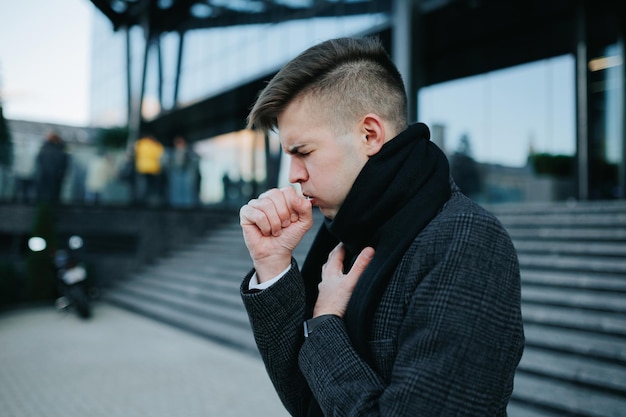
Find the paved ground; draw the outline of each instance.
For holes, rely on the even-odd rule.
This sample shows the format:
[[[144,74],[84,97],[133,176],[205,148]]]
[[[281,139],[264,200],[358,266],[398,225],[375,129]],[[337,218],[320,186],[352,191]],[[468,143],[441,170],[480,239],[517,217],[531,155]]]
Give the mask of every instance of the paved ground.
[[[101,302],[94,306],[94,317],[89,321],[82,321],[74,315],[55,311],[53,307],[38,307],[0,313],[0,416],[5,417],[219,417],[283,417],[288,416],[271,386],[261,360]]]

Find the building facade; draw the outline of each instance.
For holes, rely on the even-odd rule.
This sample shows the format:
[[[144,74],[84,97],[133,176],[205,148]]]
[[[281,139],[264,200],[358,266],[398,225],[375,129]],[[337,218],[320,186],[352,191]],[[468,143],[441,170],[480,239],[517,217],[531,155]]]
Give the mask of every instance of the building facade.
[[[456,177],[471,197],[486,203],[624,198],[626,182],[624,116],[624,16],[618,1],[608,0],[513,0],[505,2],[493,0],[332,1],[220,2],[147,1],[148,8],[140,9],[137,2],[95,0],[91,122],[98,126],[128,126],[130,142],[148,130],[157,134],[167,147],[175,135],[182,134],[192,141],[203,158],[203,200],[208,203],[225,197],[220,191],[223,178],[263,186],[284,177],[276,172],[278,146],[273,138],[260,138],[252,132],[242,132],[247,112],[264,83],[291,58],[310,45],[332,37],[374,34],[380,36],[405,78],[410,100],[410,118],[428,123],[434,139],[448,154]]]

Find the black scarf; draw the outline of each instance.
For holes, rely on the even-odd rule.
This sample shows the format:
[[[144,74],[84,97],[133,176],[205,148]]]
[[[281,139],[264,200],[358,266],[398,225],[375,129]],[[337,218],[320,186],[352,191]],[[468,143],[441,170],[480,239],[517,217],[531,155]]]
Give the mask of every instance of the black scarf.
[[[377,154],[370,158],[358,176],[342,206],[333,220],[326,219],[316,236],[302,268],[307,298],[307,312],[311,315],[318,293],[317,287],[321,279],[321,267],[327,260],[329,252],[341,241],[347,249],[347,270],[358,255],[366,246],[372,246],[377,252],[359,280],[350,299],[344,319],[348,333],[355,348],[364,359],[370,360],[367,340],[373,314],[384,289],[405,252],[421,230],[433,219],[450,196],[449,173],[448,161],[442,151],[429,140],[430,134],[427,125],[416,123],[385,144]]]

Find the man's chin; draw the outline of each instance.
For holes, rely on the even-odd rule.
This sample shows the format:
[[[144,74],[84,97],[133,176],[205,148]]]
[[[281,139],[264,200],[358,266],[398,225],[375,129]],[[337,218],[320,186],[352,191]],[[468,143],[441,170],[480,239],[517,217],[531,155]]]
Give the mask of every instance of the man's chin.
[[[325,217],[331,220],[334,219],[335,215],[336,215],[336,211],[331,209],[320,207],[322,206],[317,206],[320,211],[324,216]]]

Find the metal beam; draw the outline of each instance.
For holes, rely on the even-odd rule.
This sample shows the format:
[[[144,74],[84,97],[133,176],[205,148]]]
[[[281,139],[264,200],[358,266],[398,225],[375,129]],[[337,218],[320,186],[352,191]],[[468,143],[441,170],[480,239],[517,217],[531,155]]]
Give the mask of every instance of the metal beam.
[[[178,99],[180,83],[182,67],[182,63],[184,47],[184,42],[186,31],[179,31],[179,40],[177,56],[176,69],[174,91],[173,96],[172,109],[177,108],[178,104]]]

